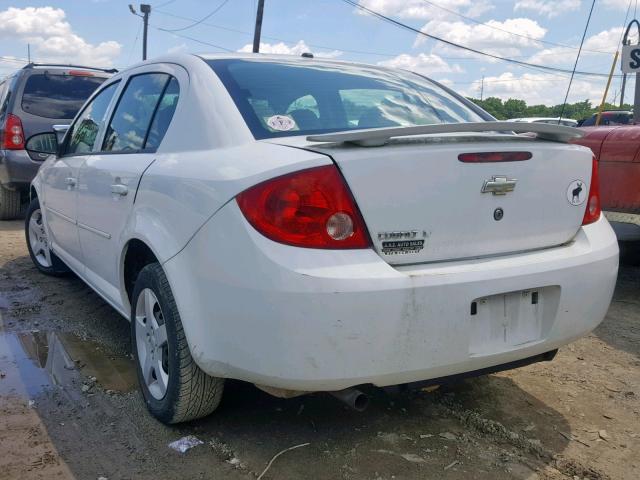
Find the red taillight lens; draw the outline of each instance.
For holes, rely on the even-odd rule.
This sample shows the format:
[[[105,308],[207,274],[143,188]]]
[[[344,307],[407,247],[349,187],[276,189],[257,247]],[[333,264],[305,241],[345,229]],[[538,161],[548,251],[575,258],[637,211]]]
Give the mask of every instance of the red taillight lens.
[[[601,207],[599,186],[598,163],[595,156],[592,161],[592,173],[591,182],[589,190],[589,194],[583,219],[582,225],[588,225],[598,220],[601,215]]]
[[[520,152],[486,152],[464,153],[458,156],[459,161],[466,163],[484,163],[503,162],[524,161],[532,158],[532,153],[522,151]]]
[[[24,136],[21,119],[13,114],[7,114],[5,125],[1,133],[1,140],[2,148],[6,149],[15,150],[24,149]]]
[[[67,73],[72,76],[87,76],[85,77],[96,76],[91,72],[81,70],[71,70]]]
[[[335,166],[331,165],[295,172],[263,182],[237,195],[237,202],[244,216],[257,231],[274,241],[299,247],[329,249],[352,249],[369,248],[371,244],[364,222],[352,196],[338,170]]]

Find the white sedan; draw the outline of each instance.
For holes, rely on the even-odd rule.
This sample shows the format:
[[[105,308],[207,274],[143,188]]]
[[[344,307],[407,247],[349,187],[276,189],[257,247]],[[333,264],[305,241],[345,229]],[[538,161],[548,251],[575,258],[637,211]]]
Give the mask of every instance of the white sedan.
[[[207,415],[218,406],[226,377],[251,382],[274,395],[287,396],[320,391],[332,392],[359,409],[367,402],[354,386],[441,383],[451,376],[479,374],[550,359],[558,348],[588,333],[602,321],[611,300],[618,268],[618,245],[610,226],[600,212],[597,165],[588,149],[565,143],[581,132],[563,126],[498,122],[464,98],[418,74],[372,66],[306,58],[256,55],[178,55],[143,62],[112,77],[93,95],[64,134],[64,127],[28,139],[29,150],[52,153],[50,143],[60,144],[33,180],[25,234],[35,267],[47,274],[75,273],[131,322],[132,341],[141,389],[150,412],[163,422],[175,423]]]

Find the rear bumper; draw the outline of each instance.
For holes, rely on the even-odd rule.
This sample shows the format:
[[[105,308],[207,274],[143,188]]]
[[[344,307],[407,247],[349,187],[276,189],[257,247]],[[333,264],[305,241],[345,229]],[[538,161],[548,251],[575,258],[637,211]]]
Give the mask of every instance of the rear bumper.
[[[570,244],[541,251],[491,258],[392,268],[372,250],[329,251],[294,248],[274,243],[255,232],[242,217],[235,202],[230,202],[202,228],[185,248],[164,265],[173,290],[194,360],[210,375],[239,379],[273,387],[309,391],[335,390],[366,383],[383,386],[414,382],[459,374],[516,361],[551,351],[588,333],[603,320],[612,296],[618,270],[618,244],[605,217],[581,229]],[[502,344],[479,345],[469,305],[475,299],[547,286],[553,293],[545,303],[543,327],[538,338],[518,345]]]
[[[33,161],[25,150],[0,150],[0,184],[12,188],[28,188],[28,186],[35,176],[42,162],[38,161]]]

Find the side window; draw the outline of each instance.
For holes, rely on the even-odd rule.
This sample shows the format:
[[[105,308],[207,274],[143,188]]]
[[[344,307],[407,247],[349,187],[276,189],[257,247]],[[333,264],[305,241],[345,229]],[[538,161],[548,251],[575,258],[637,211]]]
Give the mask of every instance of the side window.
[[[143,147],[145,149],[156,149],[160,144],[168,128],[171,121],[177,105],[179,97],[179,85],[177,80],[173,76],[167,85],[159,105],[154,116],[146,141]]]
[[[3,82],[2,91],[0,98],[0,115],[4,115],[7,111],[9,102],[11,97],[11,87],[13,83],[13,78],[9,78]]]
[[[78,154],[90,152],[95,150],[96,145],[94,145],[99,131],[106,121],[106,112],[118,86],[119,82],[115,82],[104,89],[86,106],[71,128],[70,138],[65,149],[64,154]]]
[[[156,73],[136,75],[130,79],[118,102],[105,136],[102,151],[125,152],[139,151],[143,149],[146,136],[149,130],[153,115],[170,78],[168,74]]]

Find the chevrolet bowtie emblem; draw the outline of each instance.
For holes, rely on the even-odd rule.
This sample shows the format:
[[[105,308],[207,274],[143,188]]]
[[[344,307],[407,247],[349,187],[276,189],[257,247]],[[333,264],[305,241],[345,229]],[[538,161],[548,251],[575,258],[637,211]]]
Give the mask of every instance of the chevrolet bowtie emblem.
[[[516,185],[517,179],[509,179],[505,176],[494,176],[489,180],[485,180],[481,192],[484,193],[493,193],[493,195],[503,195],[514,190]]]

